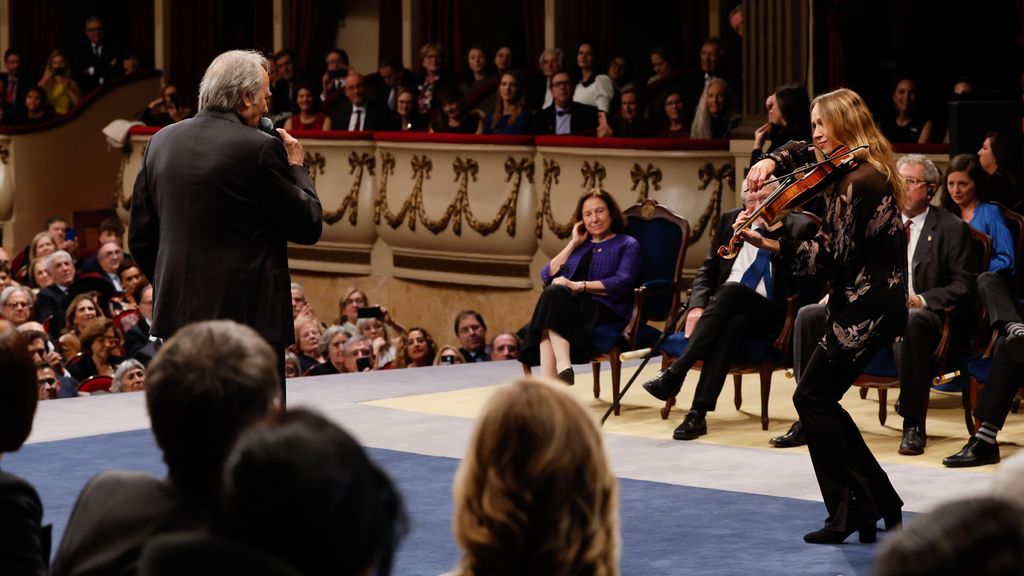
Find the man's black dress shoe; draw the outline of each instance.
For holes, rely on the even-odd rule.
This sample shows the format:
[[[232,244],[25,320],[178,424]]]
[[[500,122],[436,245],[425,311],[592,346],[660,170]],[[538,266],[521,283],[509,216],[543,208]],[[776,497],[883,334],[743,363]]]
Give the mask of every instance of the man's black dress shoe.
[[[972,437],[960,452],[951,456],[944,458],[942,464],[948,467],[971,467],[997,463],[1001,460],[998,445],[986,442],[976,437]]]
[[[785,434],[771,438],[769,442],[773,447],[785,448],[801,446],[807,443],[806,437],[803,430],[801,422],[797,419]]]
[[[571,386],[575,384],[575,377],[573,368],[570,367],[558,373],[557,378],[567,384]]]
[[[923,454],[926,442],[926,438],[920,426],[908,426],[903,429],[903,434],[898,453],[904,455],[918,455]]]
[[[815,544],[841,544],[854,532],[858,532],[858,538],[861,543],[874,543],[877,539],[877,531],[876,527],[873,523],[872,525],[840,531],[824,529],[819,530],[805,534],[804,538],[805,542]]]
[[[677,374],[668,369],[662,371],[659,375],[642,384],[643,388],[656,398],[660,400],[665,401],[677,395],[680,391],[683,379],[683,375]]]
[[[677,440],[690,440],[698,438],[699,436],[707,434],[707,428],[705,415],[700,412],[695,410],[690,410],[686,415],[682,423],[673,431],[673,438]]]

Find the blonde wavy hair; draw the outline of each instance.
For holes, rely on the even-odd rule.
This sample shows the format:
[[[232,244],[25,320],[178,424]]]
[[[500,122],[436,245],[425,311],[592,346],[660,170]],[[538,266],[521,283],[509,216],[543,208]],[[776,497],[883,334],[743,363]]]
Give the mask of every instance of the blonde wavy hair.
[[[619,547],[618,484],[610,469],[599,428],[578,402],[555,388],[538,380],[524,379],[500,389],[490,400],[480,418],[467,453],[459,468],[454,487],[454,535],[463,553],[459,569],[462,576],[486,576],[532,574],[557,575],[618,576]]]
[[[868,149],[854,154],[858,161],[869,163],[885,176],[891,188],[898,209],[902,211],[906,198],[906,190],[904,180],[899,176],[891,144],[880,132],[867,105],[857,93],[847,88],[840,89],[817,96],[811,103],[812,112],[816,107],[823,123],[831,125],[834,137],[851,149],[866,144]]]

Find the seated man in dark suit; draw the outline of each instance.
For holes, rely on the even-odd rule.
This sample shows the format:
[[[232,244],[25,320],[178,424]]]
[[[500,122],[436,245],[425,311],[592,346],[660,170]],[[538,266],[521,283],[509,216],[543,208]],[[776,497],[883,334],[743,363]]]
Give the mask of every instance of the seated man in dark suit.
[[[66,309],[71,299],[69,292],[75,277],[75,266],[69,253],[59,249],[47,258],[47,268],[54,283],[40,291],[38,295],[35,310],[35,319],[44,324],[49,318],[50,322],[48,332],[52,342],[57,342],[64,328]]]
[[[736,360],[744,340],[753,337],[774,339],[783,327],[788,297],[795,292],[790,283],[791,276],[772,265],[770,253],[744,243],[735,259],[724,259],[716,251],[733,237],[735,223],[746,221],[748,215],[771,191],[763,189],[757,193],[745,195],[746,210],[735,209],[722,215],[710,252],[696,276],[687,306],[684,328],[688,341],[685,352],[661,374],[642,385],[646,390],[661,401],[677,395],[688,370],[699,360],[703,362],[692,406],[682,422],[674,431],[673,438],[679,440],[691,440],[707,433],[706,412],[714,410],[730,367]],[[802,240],[812,238],[818,228],[811,219],[801,214],[792,214],[775,227],[761,232],[773,238],[786,237]],[[755,229],[767,227],[762,220],[754,224]]]
[[[550,88],[552,77],[563,69],[563,51],[559,48],[552,48],[544,51],[539,58],[541,75],[530,77],[526,83],[525,96],[527,109],[535,110],[542,110],[552,104],[552,96]]]
[[[124,348],[126,357],[138,359],[146,366],[153,356],[145,357],[138,357],[139,353],[153,340],[150,336],[150,323],[153,311],[153,286],[148,283],[137,288],[134,295],[141,317],[137,323],[125,333]]]
[[[958,308],[953,326],[970,326],[974,319],[976,263],[971,263],[970,252],[971,239],[967,225],[951,213],[930,204],[939,182],[939,172],[933,163],[921,154],[903,156],[896,164],[907,185],[907,199],[903,211],[904,226],[908,226],[908,304],[909,312],[906,335],[893,349],[900,381],[900,412],[904,419],[900,455],[917,455],[923,453],[926,442],[924,423],[934,369],[931,356],[941,337],[945,307],[956,304]],[[806,306],[798,315],[794,331],[794,364],[798,382],[803,367],[828,324],[824,305]],[[805,443],[798,421],[786,435],[771,439],[770,443],[777,447],[789,447]],[[955,345],[963,345],[969,329],[954,330]]]
[[[101,247],[108,242],[112,242],[120,246],[124,245],[124,237],[125,229],[123,224],[120,219],[116,217],[112,217],[104,220],[100,225],[98,243]],[[81,274],[101,272],[101,267],[98,252],[80,260],[77,264],[78,272]],[[62,232],[60,237],[64,237]]]
[[[207,527],[220,498],[220,479],[225,460],[240,432],[272,411],[278,398],[276,356],[272,348],[252,329],[232,321],[203,321],[183,327],[169,340],[152,363],[146,381],[146,399],[154,435],[167,463],[169,479],[160,480],[138,472],[105,471],[92,478],[83,489],[73,509],[52,567],[51,575],[135,573],[141,547],[150,536],[175,530]]]
[[[398,92],[403,87],[416,88],[412,73],[401,65],[401,60],[396,58],[384,58],[379,63],[377,73],[369,75],[368,82],[371,102],[378,107],[385,107],[392,112],[396,112]]]
[[[599,124],[598,111],[596,107],[578,103],[572,100],[574,86],[570,75],[566,72],[558,72],[551,79],[551,91],[553,104],[534,115],[533,124],[533,133],[538,135],[547,134],[565,135],[572,134],[584,134],[593,135]]]
[[[490,352],[487,348],[487,327],[482,315],[474,310],[465,310],[457,314],[454,326],[455,333],[460,345],[459,351],[467,362],[482,362],[490,360]]]
[[[613,136],[627,138],[645,138],[651,135],[652,130],[650,125],[642,116],[642,111],[639,100],[637,87],[632,83],[625,86],[620,92],[620,110],[612,119],[610,123]]]
[[[343,88],[347,101],[340,108],[332,119],[332,126],[335,130],[348,131],[364,131],[397,130],[397,120],[388,108],[370,103],[366,95],[366,88],[363,76],[352,71],[347,77]]]

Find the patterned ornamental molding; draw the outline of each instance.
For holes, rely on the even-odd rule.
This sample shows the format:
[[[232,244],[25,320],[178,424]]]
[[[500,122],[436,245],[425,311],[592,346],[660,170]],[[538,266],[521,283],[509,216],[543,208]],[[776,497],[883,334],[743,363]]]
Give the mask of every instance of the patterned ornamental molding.
[[[595,160],[592,166],[588,161],[584,161],[581,167],[581,173],[584,179],[583,188],[587,190],[594,188],[602,188],[604,180],[606,176],[606,169],[600,162]]]
[[[305,152],[304,165],[307,170],[315,187],[318,171],[320,175],[324,174],[326,163],[324,156],[318,152],[312,154],[309,152]]]
[[[349,192],[336,210],[324,214],[324,220],[328,225],[332,225],[343,219],[347,210],[351,208],[348,219],[352,226],[357,225],[359,191],[361,187],[363,177],[366,172],[374,176],[375,159],[371,153],[359,153],[352,151],[347,159],[350,167],[349,174],[355,174],[355,178]],[[325,164],[321,156],[321,174]],[[320,156],[319,152],[315,155]],[[307,161],[309,156],[307,152]]]
[[[551,187],[559,182],[560,172],[560,165],[554,160],[544,159],[543,188],[540,205],[536,214],[535,225],[535,234],[538,239],[542,238],[545,224],[560,239],[568,238],[571,233],[572,222],[561,224],[555,221],[551,208]],[[590,165],[585,162],[586,170]]]
[[[120,165],[117,173],[113,190],[114,201],[113,206],[115,210],[119,207],[130,212],[131,200],[131,193],[126,198],[124,195],[124,173],[130,160],[132,148],[130,143],[123,146],[123,153]],[[142,146],[141,156],[144,163],[146,153],[148,146],[148,142]]]
[[[636,202],[641,203],[645,201],[649,198],[649,190],[652,186],[656,192],[661,190],[662,171],[649,162],[645,168],[638,163],[634,163],[633,167],[630,174],[632,185],[631,190],[635,190],[639,187],[639,192]]]
[[[697,241],[707,228],[709,238],[713,238],[721,211],[721,202],[723,190],[723,181],[729,184],[730,190],[735,191],[735,171],[732,164],[725,164],[716,170],[713,163],[709,162],[699,169],[698,174],[701,183],[698,190],[706,190],[711,182],[715,182],[715,187],[711,194],[707,205],[698,220],[697,225],[691,228],[689,241],[692,243]]]
[[[517,161],[509,155],[504,165],[506,173],[505,181],[513,184],[497,214],[494,219],[487,223],[478,222],[470,207],[467,194],[464,201],[464,212],[466,220],[470,227],[483,236],[486,236],[494,232],[499,228],[502,221],[507,217],[506,232],[511,238],[516,236],[517,214],[516,209],[521,185],[524,176],[532,183],[534,175],[534,163],[527,158],[521,158]]]

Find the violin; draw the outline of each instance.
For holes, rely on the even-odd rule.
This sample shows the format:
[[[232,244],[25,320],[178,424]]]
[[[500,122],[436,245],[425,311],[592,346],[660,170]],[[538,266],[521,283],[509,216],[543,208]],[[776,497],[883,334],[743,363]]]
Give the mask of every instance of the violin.
[[[762,217],[771,225],[780,221],[786,216],[823,192],[828,183],[857,165],[853,153],[867,148],[866,144],[851,150],[844,145],[839,147],[830,155],[820,162],[806,166],[788,174],[766,181],[764,184],[779,183],[777,188],[755,208],[744,222],[734,227],[734,234],[728,243],[720,247],[717,252],[720,257],[733,260],[738,254],[742,244],[741,233]]]

